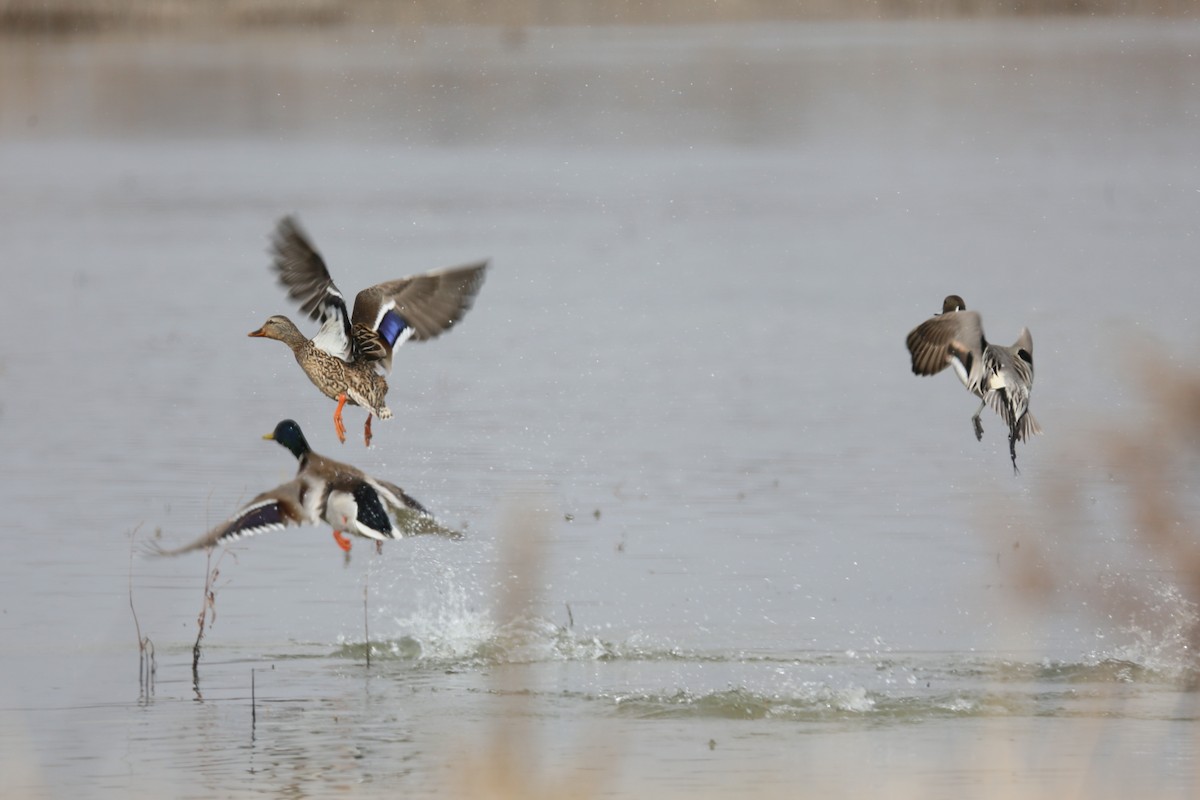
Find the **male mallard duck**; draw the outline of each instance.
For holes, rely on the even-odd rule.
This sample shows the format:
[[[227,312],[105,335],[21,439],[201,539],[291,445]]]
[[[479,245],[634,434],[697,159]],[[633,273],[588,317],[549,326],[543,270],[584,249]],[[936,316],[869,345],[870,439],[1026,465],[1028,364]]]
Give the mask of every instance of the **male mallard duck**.
[[[351,542],[342,536],[343,531],[380,542],[409,535],[434,534],[457,539],[462,534],[441,526],[425,508],[396,485],[367,475],[354,467],[322,456],[312,451],[298,424],[291,419],[280,422],[264,439],[273,439],[293,453],[299,459],[299,469],[294,479],[257,496],[232,518],[190,544],[177,549],[159,551],[164,555],[176,555],[257,534],[282,529],[290,525],[315,524],[323,520],[334,529],[333,537],[344,551],[350,551]]]
[[[372,414],[386,420],[392,416],[384,401],[388,389],[384,374],[390,372],[393,350],[410,338],[417,341],[431,339],[454,326],[471,307],[484,279],[487,261],[431,272],[378,284],[358,292],[351,315],[323,260],[293,217],[285,217],[279,222],[272,241],[273,267],[290,298],[300,303],[302,311],[323,324],[315,338],[308,340],[287,317],[276,315],[248,336],[278,339],[289,346],[306,375],[327,396],[339,402],[334,413],[335,430],[342,443],[346,440],[341,411],[347,402],[368,409],[363,438],[370,446]]]
[[[942,313],[921,324],[908,334],[906,342],[911,355],[913,373],[919,375],[932,375],[951,365],[966,388],[982,400],[972,419],[977,440],[981,440],[983,431],[980,415],[986,404],[1002,417],[1010,429],[1009,444],[1014,472],[1018,472],[1016,464],[1015,442],[1043,432],[1028,408],[1034,376],[1031,332],[1024,327],[1012,347],[989,344],[984,336],[980,314],[967,310],[961,296],[949,295],[944,300]]]

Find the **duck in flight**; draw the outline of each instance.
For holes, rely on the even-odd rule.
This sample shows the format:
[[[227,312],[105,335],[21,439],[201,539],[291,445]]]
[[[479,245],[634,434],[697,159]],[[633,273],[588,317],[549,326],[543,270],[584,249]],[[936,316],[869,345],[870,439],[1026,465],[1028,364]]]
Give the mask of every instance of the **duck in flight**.
[[[422,505],[396,485],[367,475],[354,467],[325,457],[312,451],[298,424],[291,419],[282,421],[263,439],[274,440],[292,452],[300,463],[295,479],[260,494],[238,511],[236,515],[191,543],[176,549],[157,551],[162,555],[176,555],[295,525],[314,525],[323,521],[334,529],[333,537],[344,552],[351,550],[351,542],[343,536],[343,532],[374,540],[380,545],[383,541],[421,534],[434,534],[453,539],[462,538],[460,533],[440,525]]]
[[[453,327],[471,307],[483,283],[488,262],[484,261],[385,282],[358,292],[350,313],[323,260],[295,219],[287,215],[278,224],[272,240],[273,267],[283,287],[309,317],[323,324],[311,341],[284,315],[271,316],[261,327],[248,336],[276,339],[288,345],[302,369],[316,387],[338,403],[334,413],[334,427],[340,441],[346,441],[341,411],[347,403],[364,407],[368,412],[363,438],[370,447],[372,415],[388,420],[393,414],[384,403],[388,388],[385,376],[391,369],[393,351],[407,340],[423,341],[434,338]]]
[[[961,297],[951,294],[945,298],[942,312],[913,329],[906,340],[911,356],[913,374],[924,376],[936,374],[951,365],[966,388],[982,400],[972,419],[977,440],[981,440],[983,431],[980,415],[985,406],[989,406],[1004,419],[1009,428],[1010,454],[1015,474],[1019,472],[1016,465],[1015,444],[1043,431],[1028,408],[1034,378],[1032,337],[1029,329],[1023,327],[1014,345],[1007,347],[988,343],[984,335],[980,315],[974,311],[968,311]]]

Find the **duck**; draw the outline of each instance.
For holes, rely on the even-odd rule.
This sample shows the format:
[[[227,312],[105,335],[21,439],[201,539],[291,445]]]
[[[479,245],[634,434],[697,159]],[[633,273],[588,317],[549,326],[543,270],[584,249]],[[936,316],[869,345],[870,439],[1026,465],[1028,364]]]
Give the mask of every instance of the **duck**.
[[[342,443],[347,438],[342,413],[346,403],[363,407],[368,413],[364,428],[364,442],[370,448],[372,417],[388,420],[393,416],[385,401],[394,350],[407,341],[428,341],[453,328],[471,307],[484,281],[489,262],[485,260],[388,281],[364,289],[355,296],[352,312],[347,309],[344,297],[331,278],[325,262],[295,217],[288,215],[279,220],[271,239],[272,268],[291,299],[299,304],[302,312],[322,324],[317,334],[309,340],[287,316],[273,315],[248,336],[278,340],[289,346],[305,374],[321,392],[338,403],[333,416],[335,432]]]
[[[976,440],[982,440],[983,428],[980,416],[985,406],[990,406],[1009,426],[1009,445],[1014,474],[1018,474],[1015,443],[1044,432],[1029,409],[1034,377],[1032,333],[1024,326],[1015,343],[1007,347],[988,343],[984,334],[980,313],[968,310],[960,295],[950,295],[944,298],[942,312],[914,328],[907,336],[906,343],[911,356],[912,372],[919,376],[935,375],[950,365],[968,390],[982,400],[972,419]]]
[[[350,552],[352,545],[342,532],[375,541],[380,548],[383,541],[424,534],[433,534],[453,539],[463,538],[461,533],[441,525],[425,507],[395,484],[370,476],[350,465],[322,456],[312,450],[300,427],[294,420],[284,419],[262,438],[273,440],[290,451],[299,461],[298,473],[292,480],[259,494],[227,520],[194,541],[176,549],[158,549],[160,555],[178,555],[297,525],[316,525],[323,521],[332,528],[335,541],[344,552]]]

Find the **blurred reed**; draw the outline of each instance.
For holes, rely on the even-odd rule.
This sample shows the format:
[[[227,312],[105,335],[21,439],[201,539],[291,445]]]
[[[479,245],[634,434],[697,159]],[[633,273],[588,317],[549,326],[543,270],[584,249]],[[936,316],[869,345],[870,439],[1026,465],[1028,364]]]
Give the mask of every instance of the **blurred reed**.
[[[518,669],[494,669],[491,674],[491,692],[504,698],[508,705],[506,712],[483,736],[481,743],[463,743],[458,747],[449,747],[450,752],[472,754],[464,760],[457,757],[449,774],[454,776],[447,787],[451,796],[477,798],[591,798],[603,793],[596,780],[605,773],[603,765],[561,764],[550,770],[541,762],[535,744],[538,732],[530,722],[536,717],[525,671]],[[551,535],[549,502],[536,502],[534,492],[507,510],[501,532],[502,547],[499,562],[498,618],[505,623],[528,618],[540,603],[539,588],[543,582],[543,560],[545,545]]]
[[[1050,474],[1033,497],[1029,509],[1003,534],[1021,543],[1014,559],[1018,589],[1034,610],[1067,597],[1086,602],[1108,622],[1128,621],[1174,631],[1180,650],[1178,676],[1188,689],[1195,689],[1200,672],[1200,564],[1200,506],[1195,483],[1200,470],[1200,372],[1165,354],[1164,348],[1145,343],[1125,355],[1125,372],[1142,392],[1141,401],[1130,404],[1120,420],[1095,422],[1088,440],[1066,444],[1058,459],[1061,467]],[[1089,558],[1088,543],[1101,521],[1091,512],[1092,500],[1084,497],[1078,477],[1082,467],[1102,471],[1119,506],[1111,515],[1105,509],[1103,525],[1150,569],[1129,569],[1118,575],[1098,574],[1094,558]],[[1174,620],[1155,619],[1155,598],[1166,590],[1179,597]],[[992,513],[991,519],[1007,518],[1001,513]]]

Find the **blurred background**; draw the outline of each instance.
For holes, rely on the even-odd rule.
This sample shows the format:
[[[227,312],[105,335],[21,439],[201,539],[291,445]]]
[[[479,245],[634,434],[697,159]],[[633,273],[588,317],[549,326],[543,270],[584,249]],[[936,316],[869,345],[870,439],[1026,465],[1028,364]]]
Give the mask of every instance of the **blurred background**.
[[[277,3],[0,2],[0,387],[0,495],[10,519],[0,547],[0,780],[4,796],[439,794],[526,796],[838,795],[1192,797],[1196,789],[1198,315],[1200,291],[1200,15],[1186,2]],[[386,420],[368,450],[357,436],[362,410],[346,411],[347,443],[332,435],[332,409],[282,346],[245,335],[284,312],[314,334],[269,272],[268,237],[280,216],[297,213],[345,295],[380,281],[486,257],[493,262],[474,309],[447,336],[397,352]],[[188,542],[296,470],[291,454],[260,437],[286,416],[298,420],[316,450],[400,484],[466,539],[359,543],[346,560],[323,528],[293,529],[238,543],[223,555],[151,559],[146,547]],[[1037,374],[1030,406],[1046,433],[1018,446],[1014,477],[1003,421],[986,411],[982,443],[970,428],[976,402],[951,375],[913,377],[903,339],[953,292],[963,296],[997,344],[1031,328]],[[193,673],[198,614],[206,621],[200,659]]]
[[[825,19],[900,20],[919,18],[980,18],[1117,15],[1184,17],[1196,15],[1195,5],[1187,0],[907,0],[810,0],[801,3],[778,0],[732,0],[715,4],[660,0],[639,3],[632,0],[570,0],[554,3],[532,0],[518,0],[489,4],[468,0],[393,2],[383,0],[214,0],[192,3],[163,0],[105,0],[97,3],[84,0],[5,0],[0,12],[6,28],[17,31],[72,32],[131,26],[165,27],[204,23],[226,26],[320,26],[344,24],[415,25],[466,24],[512,26],[635,24],[671,24],[818,20]]]

